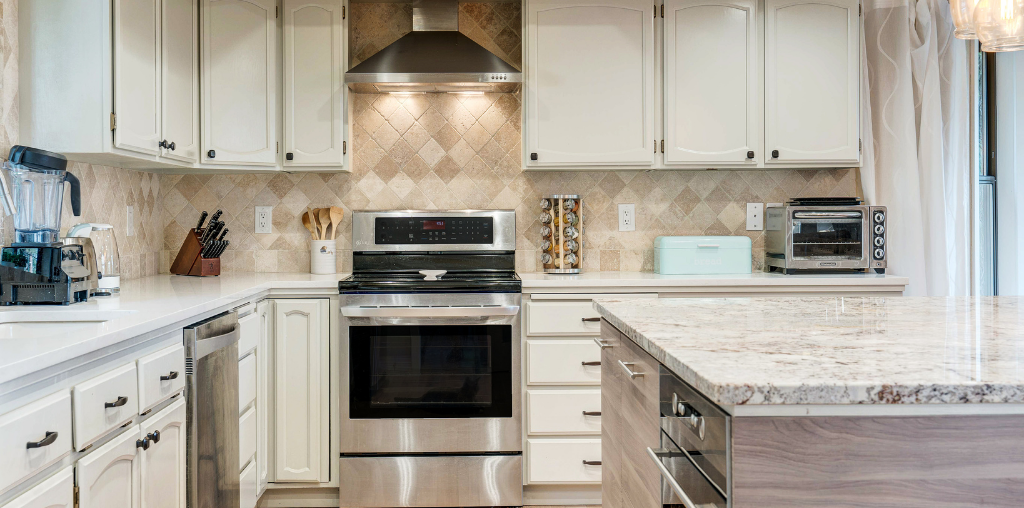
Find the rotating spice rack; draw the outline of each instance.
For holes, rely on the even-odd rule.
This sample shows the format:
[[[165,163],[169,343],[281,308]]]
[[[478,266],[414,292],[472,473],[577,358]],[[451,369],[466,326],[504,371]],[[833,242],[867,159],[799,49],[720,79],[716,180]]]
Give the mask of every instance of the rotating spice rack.
[[[541,262],[545,273],[577,274],[581,272],[583,257],[583,236],[584,208],[581,196],[573,194],[544,196],[539,204],[542,210],[540,217],[541,225]]]

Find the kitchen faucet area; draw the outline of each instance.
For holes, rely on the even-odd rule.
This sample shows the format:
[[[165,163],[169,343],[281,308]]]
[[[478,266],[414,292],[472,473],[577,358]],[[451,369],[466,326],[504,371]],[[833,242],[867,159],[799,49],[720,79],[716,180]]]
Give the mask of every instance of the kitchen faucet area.
[[[1012,78],[1024,64],[1024,4],[955,0],[0,0],[0,508],[1019,508],[1024,506],[1024,221],[1018,145],[1024,147],[1024,81]]]

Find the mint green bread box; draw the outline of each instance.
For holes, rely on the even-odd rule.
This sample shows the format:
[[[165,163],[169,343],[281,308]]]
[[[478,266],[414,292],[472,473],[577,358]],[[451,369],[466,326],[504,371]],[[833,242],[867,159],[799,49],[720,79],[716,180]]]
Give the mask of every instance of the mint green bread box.
[[[667,275],[703,275],[750,274],[752,262],[752,244],[750,238],[745,236],[660,236],[655,239],[654,266],[655,273]]]

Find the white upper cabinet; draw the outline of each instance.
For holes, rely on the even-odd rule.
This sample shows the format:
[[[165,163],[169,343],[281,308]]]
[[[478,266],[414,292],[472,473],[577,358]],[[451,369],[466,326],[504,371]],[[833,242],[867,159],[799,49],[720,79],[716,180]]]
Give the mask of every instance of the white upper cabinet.
[[[246,164],[275,165],[277,144],[276,115],[277,53],[276,0],[202,0],[203,10],[202,49],[203,102],[202,109],[202,148],[203,162],[215,164]]]
[[[761,151],[761,116],[756,0],[666,0],[664,7],[664,164],[757,165],[757,156]]]
[[[285,166],[342,166],[344,161],[345,126],[343,122],[344,92],[343,73],[346,59],[343,32],[343,0],[283,0],[284,26],[284,138]]]
[[[650,166],[654,161],[655,62],[654,49],[654,2],[647,0],[530,0],[526,9],[527,21],[525,76],[525,123],[524,163],[526,167],[545,167],[595,165]]]
[[[162,0],[162,86],[162,139],[165,143],[162,156],[195,164],[199,159],[199,62],[198,3],[193,0]]]
[[[765,0],[765,38],[766,164],[781,165],[796,163],[857,163],[859,159],[860,122],[859,117],[860,74],[859,5],[857,0]]]
[[[113,0],[113,7],[114,110],[118,114],[117,128],[114,132],[114,144],[117,148],[155,155],[160,153],[161,127],[161,25],[160,0]]]

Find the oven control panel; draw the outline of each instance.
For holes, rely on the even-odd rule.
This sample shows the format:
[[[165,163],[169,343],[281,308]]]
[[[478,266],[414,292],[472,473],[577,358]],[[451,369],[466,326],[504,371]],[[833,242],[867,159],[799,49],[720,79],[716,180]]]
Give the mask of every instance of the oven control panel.
[[[374,221],[375,245],[407,245],[446,244],[484,244],[489,245],[493,243],[493,217],[376,217]]]

